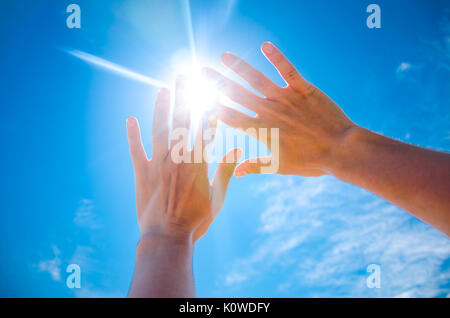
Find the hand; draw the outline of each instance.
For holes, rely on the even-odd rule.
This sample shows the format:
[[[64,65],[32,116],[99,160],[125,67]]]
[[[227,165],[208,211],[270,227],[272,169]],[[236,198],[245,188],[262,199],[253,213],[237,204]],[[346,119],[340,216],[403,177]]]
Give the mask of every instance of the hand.
[[[241,149],[232,149],[219,164],[212,183],[208,179],[208,164],[202,159],[200,163],[175,163],[172,159],[171,153],[174,147],[174,143],[169,147],[169,127],[168,123],[170,110],[170,93],[168,89],[161,89],[156,101],[153,125],[153,159],[148,160],[142,144],[138,122],[133,116],[127,120],[127,131],[131,156],[134,168],[136,195],[137,215],[142,239],[151,233],[178,239],[190,239],[193,243],[206,233],[209,226],[219,212],[223,205],[229,181],[232,175],[237,161],[241,154]],[[173,113],[172,138],[176,129],[184,129],[189,130],[189,112],[183,104],[183,81],[180,77],[177,81],[176,88],[175,105]],[[195,149],[199,148],[204,149],[205,142],[200,132],[198,133],[193,150],[187,150],[187,146],[180,151],[188,151],[187,156],[193,156]]]
[[[275,67],[286,82],[287,87],[279,87],[261,73],[241,59],[230,53],[225,53],[222,57],[223,64],[235,72],[265,97],[261,97],[210,68],[204,68],[205,75],[218,83],[219,89],[233,101],[257,113],[256,117],[249,116],[232,108],[223,105],[219,106],[218,118],[228,125],[244,131],[249,128],[279,128],[279,174],[290,174],[306,176],[319,176],[327,173],[335,155],[348,132],[356,126],[330,98],[302,77],[282,53],[270,42],[262,44],[262,52]],[[264,163],[260,160],[250,159],[243,162],[236,168],[235,175],[242,176],[252,173],[260,173]],[[271,150],[270,134],[265,145]],[[278,158],[269,158],[274,161]],[[257,134],[256,138],[261,139]]]

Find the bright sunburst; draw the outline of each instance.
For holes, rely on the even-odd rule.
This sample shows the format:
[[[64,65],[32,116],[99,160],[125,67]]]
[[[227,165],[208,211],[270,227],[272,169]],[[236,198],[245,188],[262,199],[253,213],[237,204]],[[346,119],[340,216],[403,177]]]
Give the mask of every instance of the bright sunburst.
[[[186,85],[184,93],[185,102],[191,114],[191,121],[193,126],[199,124],[200,120],[204,114],[213,112],[215,107],[219,100],[219,95],[215,84],[205,78],[202,74],[202,65],[198,62],[194,38],[189,1],[183,0],[183,10],[186,20],[186,27],[190,49],[186,52],[180,50],[181,53],[188,53],[173,56],[172,65],[175,74],[180,74],[184,76],[186,80]],[[79,50],[67,49],[66,52],[86,62],[129,78],[138,81],[157,87],[168,87],[168,85],[162,81],[158,80],[128,69],[122,66],[96,56]],[[180,61],[185,61],[187,60],[192,62],[185,64],[180,64]]]
[[[213,111],[219,99],[219,95],[215,84],[207,79],[202,74],[202,68],[200,64],[194,63],[181,67],[177,72],[184,76],[186,83],[184,99],[185,97],[186,106],[190,110],[192,123],[197,124],[205,113],[209,113]]]

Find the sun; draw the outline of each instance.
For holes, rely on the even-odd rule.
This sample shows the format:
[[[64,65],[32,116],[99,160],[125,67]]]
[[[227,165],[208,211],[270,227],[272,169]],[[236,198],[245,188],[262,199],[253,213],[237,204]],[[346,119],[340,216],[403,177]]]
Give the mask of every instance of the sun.
[[[202,74],[202,65],[193,63],[193,64],[186,65],[178,69],[179,74],[183,75],[185,79],[185,85],[184,94],[185,106],[189,109],[191,116],[191,122],[195,124],[199,123],[201,119],[205,114],[213,113],[219,100],[219,95],[216,84],[206,78]]]

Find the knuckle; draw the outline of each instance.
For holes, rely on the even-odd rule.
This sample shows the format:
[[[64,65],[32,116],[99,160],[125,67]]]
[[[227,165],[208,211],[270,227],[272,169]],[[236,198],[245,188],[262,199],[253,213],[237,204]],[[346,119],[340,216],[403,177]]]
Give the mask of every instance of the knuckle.
[[[252,83],[254,88],[258,89],[262,89],[266,88],[266,81],[258,74],[256,74],[252,77],[254,78]]]
[[[140,150],[137,146],[134,146],[130,147],[130,153],[133,158],[137,158],[140,157]]]
[[[225,79],[219,79],[216,83],[217,90],[218,89],[226,89],[228,87],[227,82]]]
[[[308,87],[309,96],[313,96],[317,94],[318,91],[317,87],[313,86],[315,85],[309,84]]]
[[[293,80],[298,78],[298,75],[296,70],[291,68],[291,70],[290,68],[286,74],[286,78],[289,80]]]

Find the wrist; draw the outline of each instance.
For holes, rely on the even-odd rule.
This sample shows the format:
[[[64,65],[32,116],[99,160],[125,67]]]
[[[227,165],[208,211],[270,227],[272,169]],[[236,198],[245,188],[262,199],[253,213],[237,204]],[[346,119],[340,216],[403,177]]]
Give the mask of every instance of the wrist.
[[[334,149],[327,163],[326,170],[331,174],[339,178],[342,175],[355,164],[355,160],[360,160],[359,156],[360,152],[364,145],[373,133],[366,129],[355,125],[345,131],[339,140],[335,144]]]
[[[164,231],[165,232],[155,229],[145,233],[141,236],[136,249],[136,257],[144,256],[148,254],[154,254],[159,252],[157,251],[173,251],[176,253],[184,251],[189,251],[193,249],[194,242],[192,233],[176,233]]]

